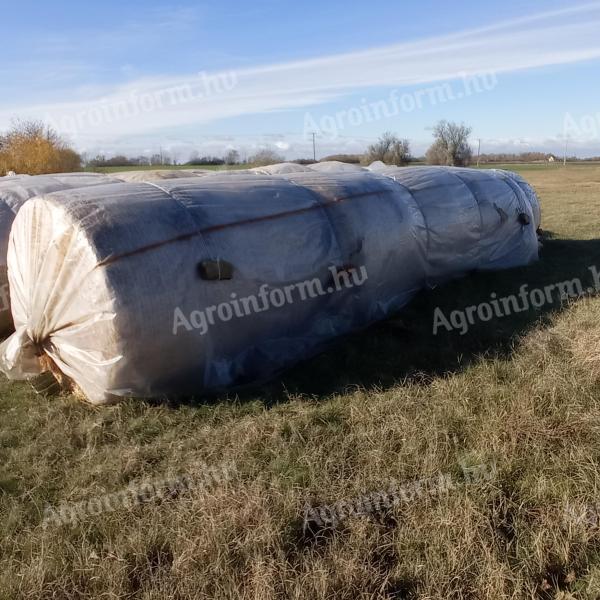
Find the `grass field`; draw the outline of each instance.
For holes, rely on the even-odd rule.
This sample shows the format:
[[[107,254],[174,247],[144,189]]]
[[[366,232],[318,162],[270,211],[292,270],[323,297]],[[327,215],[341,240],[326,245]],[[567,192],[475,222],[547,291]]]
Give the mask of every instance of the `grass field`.
[[[268,386],[237,396],[178,404],[128,401],[111,408],[93,408],[68,395],[44,400],[26,385],[0,382],[0,599],[201,598],[285,599],[464,598],[599,598],[600,590],[600,298],[589,297],[561,302],[473,326],[464,337],[457,332],[431,333],[435,306],[447,313],[488,300],[493,291],[500,297],[518,293],[524,283],[532,289],[579,277],[586,287],[593,282],[589,266],[600,266],[600,165],[519,166],[518,170],[536,187],[542,201],[544,238],[541,262],[529,267],[499,273],[477,274],[419,296],[399,317],[347,338]],[[83,515],[73,524],[43,523],[45,507],[90,500],[139,483],[200,473],[204,464],[215,467],[228,463],[229,478],[114,511]],[[302,526],[306,509],[438,475],[445,474],[455,484],[445,493],[419,495],[364,516],[350,516],[334,527]],[[464,467],[487,465],[491,477],[467,481]]]

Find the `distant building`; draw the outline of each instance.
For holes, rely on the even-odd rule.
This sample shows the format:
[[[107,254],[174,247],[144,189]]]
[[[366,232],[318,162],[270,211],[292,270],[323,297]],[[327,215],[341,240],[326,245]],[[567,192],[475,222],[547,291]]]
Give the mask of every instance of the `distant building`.
[[[548,160],[548,162],[553,163],[556,161],[556,157],[553,155],[549,155]]]

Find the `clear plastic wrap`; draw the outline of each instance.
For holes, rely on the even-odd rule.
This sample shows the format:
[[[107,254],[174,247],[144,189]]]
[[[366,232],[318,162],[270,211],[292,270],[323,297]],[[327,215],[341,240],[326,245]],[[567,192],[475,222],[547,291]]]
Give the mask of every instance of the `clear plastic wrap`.
[[[130,182],[134,183],[160,181],[167,179],[189,178],[195,176],[202,176],[206,174],[210,174],[211,170],[191,169],[181,169],[177,170],[159,169],[146,169],[148,170],[125,171],[114,173],[113,177],[118,180],[125,182]]]
[[[99,174],[91,173],[67,173],[63,174],[32,176],[22,175],[0,178],[0,335],[4,335],[12,330],[13,321],[10,310],[9,288],[7,274],[7,252],[10,231],[16,214],[23,204],[29,199],[38,195],[66,189],[71,189],[93,185],[98,185],[117,182],[118,180]]]
[[[454,277],[473,269],[502,269],[537,260],[536,209],[516,178],[499,172],[441,168],[388,168],[375,172],[299,172],[274,176],[257,173],[217,174],[199,178],[166,180],[152,183],[106,185],[53,193],[29,201],[19,212],[12,229],[8,258],[16,333],[0,347],[0,365],[9,378],[32,378],[48,368],[48,361],[74,381],[92,403],[103,404],[126,396],[149,397],[192,395],[263,380],[321,350],[330,340],[383,318],[403,307],[428,283]]]
[[[302,172],[308,172],[312,170],[311,167],[294,163],[279,163],[271,165],[258,167],[249,170],[260,174],[273,175],[281,175]]]

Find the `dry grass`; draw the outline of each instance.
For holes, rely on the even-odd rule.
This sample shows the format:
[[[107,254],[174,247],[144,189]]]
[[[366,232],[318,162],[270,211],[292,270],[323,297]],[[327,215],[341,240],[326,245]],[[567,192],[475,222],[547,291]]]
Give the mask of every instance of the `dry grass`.
[[[596,503],[600,492],[600,383],[599,379],[600,299],[585,299],[478,326],[463,337],[453,333],[432,337],[432,307],[440,304],[449,310],[488,299],[490,292],[515,293],[521,284],[542,285],[578,276],[589,281],[588,265],[600,265],[600,213],[596,205],[600,188],[600,167],[551,168],[523,173],[541,193],[547,238],[541,264],[507,273],[478,275],[419,298],[402,317],[409,330],[383,324],[350,338],[271,385],[240,397],[176,405],[132,402],[96,410],[66,395],[53,400],[40,399],[24,385],[0,384],[0,599],[144,598],[346,599],[403,598],[596,598],[600,596],[600,528],[567,518],[568,509]],[[391,479],[403,482],[447,472],[461,481],[460,464],[496,463],[497,478],[366,517],[347,518],[336,530],[302,530],[304,506],[326,503],[389,487]],[[193,472],[200,460],[213,465],[231,461],[237,470],[230,482],[126,510],[91,516],[75,526],[41,526],[43,507],[121,490],[130,482]]]

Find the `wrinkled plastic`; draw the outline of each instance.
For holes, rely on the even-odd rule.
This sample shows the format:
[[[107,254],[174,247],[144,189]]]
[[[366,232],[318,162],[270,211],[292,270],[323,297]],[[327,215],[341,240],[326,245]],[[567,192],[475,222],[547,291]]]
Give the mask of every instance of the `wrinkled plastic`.
[[[66,174],[44,175],[37,176],[21,175],[0,178],[0,336],[11,331],[13,322],[10,310],[10,303],[7,273],[7,252],[10,230],[16,214],[23,204],[29,199],[38,195],[66,189],[71,189],[93,185],[99,185],[117,182],[117,180],[103,175],[92,173],[64,173]]]
[[[335,172],[355,172],[364,171],[367,169],[357,164],[347,163],[339,161],[322,161],[309,166],[311,169],[318,172],[326,172],[330,173]]]
[[[311,171],[272,176],[255,173],[220,174],[148,184],[116,184],[55,193],[31,200],[20,210],[13,226],[8,257],[10,282],[16,331],[0,348],[0,365],[9,378],[34,378],[46,369],[44,354],[97,405],[127,396],[144,397],[191,395],[263,380],[319,351],[332,339],[381,319],[404,307],[422,287],[476,269],[497,269],[525,265],[537,259],[536,209],[516,178],[503,172],[440,168],[388,168],[376,173],[367,171],[319,173]]]
[[[282,175],[301,172],[310,172],[312,167],[293,163],[277,163],[277,164],[259,167],[250,170],[250,171],[257,172],[261,174],[272,175]]]
[[[198,169],[165,170],[157,169],[155,170],[149,169],[148,170],[126,171],[114,173],[113,177],[118,180],[125,182],[146,182],[161,181],[167,179],[189,178],[195,176],[201,176],[209,174],[213,171]]]
[[[499,170],[485,170],[445,167],[385,167],[373,172],[389,177],[409,190],[420,208],[428,228],[427,267],[428,279],[433,283],[476,269],[503,269],[523,265],[531,261],[530,252],[534,248],[537,256],[538,237],[536,232],[540,225],[541,214],[538,199],[532,188],[517,174]],[[503,226],[513,224],[513,215],[526,214],[533,225],[520,230],[517,226],[512,229]]]

